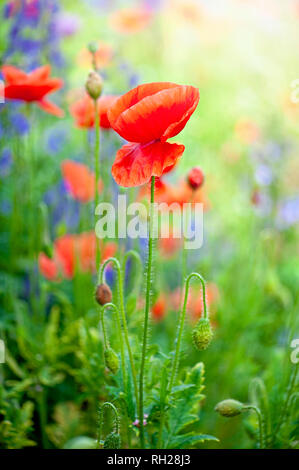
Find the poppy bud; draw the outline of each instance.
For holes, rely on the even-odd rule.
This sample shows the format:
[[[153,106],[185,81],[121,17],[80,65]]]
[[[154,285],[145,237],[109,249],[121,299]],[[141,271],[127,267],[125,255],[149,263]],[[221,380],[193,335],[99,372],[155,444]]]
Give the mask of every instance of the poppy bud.
[[[90,53],[95,54],[97,52],[98,48],[98,46],[96,42],[92,42],[88,44],[88,49]]]
[[[220,402],[216,405],[215,410],[216,411],[222,416],[227,417],[233,417],[239,415],[242,411],[244,407],[243,403],[233,399],[227,399]]]
[[[117,355],[113,349],[111,348],[107,348],[104,353],[105,363],[106,367],[114,374],[116,374],[119,368],[119,360]]]
[[[85,85],[86,90],[90,97],[94,99],[98,99],[100,96],[102,92],[103,86],[103,81],[101,77],[97,72],[93,71],[91,71],[88,76],[88,78]]]
[[[120,436],[119,434],[115,432],[111,432],[106,438],[104,442],[103,447],[105,449],[119,449],[120,447],[121,442],[120,440]]]
[[[200,167],[195,167],[190,170],[190,171],[187,178],[189,184],[193,190],[195,190],[201,187],[204,181],[204,175]]]
[[[96,289],[95,298],[98,304],[99,303],[100,305],[104,305],[111,302],[112,300],[112,293],[110,287],[106,284],[99,284]]]
[[[209,320],[205,318],[201,318],[196,325],[193,330],[192,334],[193,342],[195,346],[198,350],[206,350],[209,345],[212,339],[213,335],[212,329]]]

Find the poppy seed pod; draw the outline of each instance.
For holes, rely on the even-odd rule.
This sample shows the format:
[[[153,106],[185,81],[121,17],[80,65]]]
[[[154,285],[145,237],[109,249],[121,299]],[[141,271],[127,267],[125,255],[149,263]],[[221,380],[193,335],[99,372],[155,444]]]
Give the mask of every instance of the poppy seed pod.
[[[95,71],[91,71],[88,76],[85,86],[87,92],[89,96],[95,100],[99,98],[102,92],[103,88],[103,81],[100,75],[96,72]]]
[[[200,167],[195,167],[191,169],[188,175],[187,180],[190,186],[193,190],[199,189],[203,184],[204,180],[204,176],[203,172]]]
[[[104,354],[105,360],[105,364],[108,369],[114,374],[116,374],[119,368],[119,360],[117,355],[113,349],[111,348],[109,348],[105,350]]]
[[[105,449],[119,449],[121,443],[120,436],[119,434],[115,432],[111,432],[106,438],[104,442],[103,447]]]
[[[198,322],[193,330],[192,334],[193,342],[195,346],[198,350],[206,350],[209,345],[212,339],[213,335],[213,334],[209,319],[203,318],[201,318]]]
[[[233,417],[239,415],[242,411],[244,407],[243,403],[233,399],[227,399],[220,402],[216,405],[215,410],[216,411],[222,416],[227,417]]]
[[[96,289],[95,296],[95,298],[98,304],[103,305],[104,305],[112,301],[112,293],[110,287],[106,284],[99,284]]]

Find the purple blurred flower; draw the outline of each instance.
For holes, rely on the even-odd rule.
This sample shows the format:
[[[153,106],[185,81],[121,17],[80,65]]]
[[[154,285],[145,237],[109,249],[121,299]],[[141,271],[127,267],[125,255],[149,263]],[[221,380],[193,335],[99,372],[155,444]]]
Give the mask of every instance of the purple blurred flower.
[[[10,149],[6,147],[3,150],[0,157],[0,173],[1,177],[4,177],[8,175],[10,171],[12,164],[12,153]]]
[[[73,35],[77,32],[81,25],[81,21],[79,17],[76,15],[68,13],[61,13],[57,18],[54,23],[54,27],[57,35],[61,37],[68,37]]]
[[[278,209],[277,218],[277,224],[280,229],[288,228],[299,222],[299,196],[294,196],[296,197],[289,198],[281,202]]]
[[[272,171],[270,167],[264,164],[261,164],[257,166],[255,173],[255,179],[257,183],[263,186],[267,186],[270,185],[273,179],[273,175]]]

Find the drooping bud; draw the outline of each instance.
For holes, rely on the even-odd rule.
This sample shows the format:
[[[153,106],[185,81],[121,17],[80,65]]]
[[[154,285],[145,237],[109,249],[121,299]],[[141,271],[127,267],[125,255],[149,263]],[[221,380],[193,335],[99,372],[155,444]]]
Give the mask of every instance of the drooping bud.
[[[193,342],[195,346],[198,350],[206,350],[209,345],[211,341],[213,336],[213,332],[210,323],[209,319],[203,318],[201,318],[196,325],[193,330],[192,334]]]
[[[91,98],[95,100],[99,98],[102,92],[103,88],[103,81],[100,75],[95,71],[91,71],[88,76],[85,86],[87,92]]]
[[[106,367],[114,374],[116,374],[119,369],[119,361],[118,357],[116,353],[112,348],[107,348],[104,353],[105,363]]]
[[[106,438],[104,442],[103,447],[105,449],[119,449],[121,444],[120,436],[119,434],[115,432],[111,432]]]
[[[200,167],[195,167],[190,170],[190,171],[187,178],[189,184],[193,190],[195,190],[201,187],[204,181],[204,176],[203,172]]]
[[[99,284],[96,289],[95,296],[96,301],[101,305],[104,305],[111,302],[112,300],[112,293],[110,287],[106,284],[102,283],[104,284]]]
[[[216,405],[215,410],[216,411],[222,416],[227,417],[233,417],[239,415],[242,411],[244,407],[244,404],[236,400],[232,399],[227,399],[220,402]]]

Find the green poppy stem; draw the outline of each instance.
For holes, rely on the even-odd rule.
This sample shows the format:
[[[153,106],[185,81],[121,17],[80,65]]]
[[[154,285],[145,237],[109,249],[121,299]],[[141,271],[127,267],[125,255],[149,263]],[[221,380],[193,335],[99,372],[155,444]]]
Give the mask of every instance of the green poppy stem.
[[[141,361],[140,371],[139,390],[139,414],[140,436],[140,442],[141,448],[145,448],[144,430],[144,426],[143,422],[144,416],[143,410],[144,410],[143,396],[144,388],[144,373],[147,347],[148,329],[149,317],[151,290],[152,263],[153,261],[153,239],[154,217],[154,200],[155,180],[155,176],[152,176],[151,181],[151,190],[150,211],[149,230],[148,253],[147,273],[146,282],[146,290],[145,309],[144,326],[143,341]]]
[[[138,395],[137,378],[134,360],[129,340],[128,328],[127,324],[124,304],[123,285],[123,279],[121,267],[119,261],[115,258],[109,258],[102,264],[99,271],[98,284],[102,284],[104,279],[104,272],[105,268],[109,263],[113,263],[116,269],[118,277],[118,300],[121,317],[122,318],[123,330],[130,361],[133,380],[135,394],[136,400],[136,405],[138,408]]]
[[[100,176],[100,126],[99,117],[98,100],[96,99],[94,100],[95,112],[95,136],[94,157],[95,179],[95,212],[99,202],[99,192],[98,188]],[[96,265],[97,267],[100,261],[99,244],[96,238]],[[95,215],[95,226],[96,224],[96,213]]]
[[[206,298],[206,290],[205,281],[203,277],[198,273],[195,272],[188,275],[185,284],[185,291],[183,307],[180,314],[178,330],[176,340],[175,342],[176,344],[175,354],[172,366],[172,370],[170,380],[169,389],[170,393],[174,385],[178,369],[181,343],[183,332],[185,320],[187,303],[189,291],[190,282],[192,278],[197,278],[201,282],[202,286],[203,308],[204,306],[203,318],[208,319],[208,314]]]
[[[264,420],[260,409],[256,406],[252,405],[246,405],[245,407],[244,405],[243,411],[248,410],[254,410],[258,418],[259,430],[259,445],[260,449],[266,448],[265,447],[263,428],[264,427],[263,424]]]
[[[126,381],[125,362],[125,353],[123,339],[122,334],[121,319],[120,315],[119,310],[115,304],[113,303],[107,303],[100,309],[102,310],[101,315],[101,319],[103,331],[104,341],[105,348],[107,349],[109,345],[105,328],[104,320],[104,316],[105,310],[110,308],[113,309],[116,315],[117,327],[119,334],[120,347],[121,359],[121,366],[122,370],[123,384],[125,385]]]

